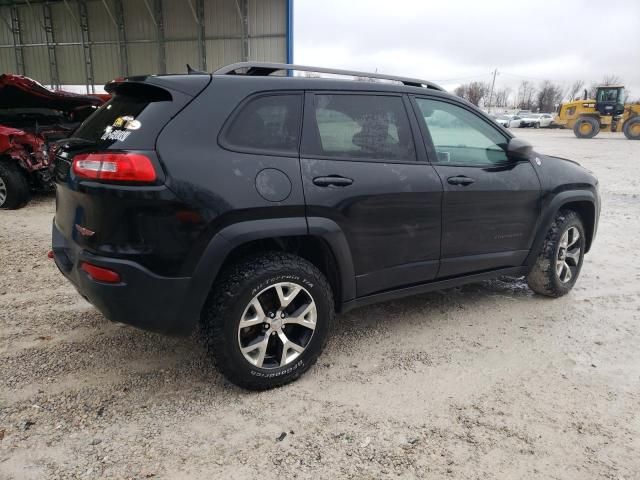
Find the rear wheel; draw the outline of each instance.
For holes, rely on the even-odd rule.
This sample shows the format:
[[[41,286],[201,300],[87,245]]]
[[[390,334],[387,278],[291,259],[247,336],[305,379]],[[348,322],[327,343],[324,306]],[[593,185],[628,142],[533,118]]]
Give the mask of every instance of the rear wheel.
[[[0,208],[5,209],[17,209],[23,206],[29,201],[30,195],[30,190],[27,180],[15,161],[0,161]]]
[[[241,387],[254,390],[263,390],[286,384],[298,378],[314,364],[324,347],[334,316],[333,294],[327,280],[317,268],[306,260],[291,254],[271,252],[236,263],[221,274],[220,280],[216,282],[202,314],[203,332],[208,348],[218,367],[230,381]]]
[[[534,266],[526,279],[530,287],[536,293],[547,296],[556,297],[562,296],[569,292],[575,283],[579,275],[583,261],[585,248],[585,236],[583,223],[579,215],[573,211],[566,210],[559,212],[547,234],[541,251]]]
[[[574,128],[574,134],[579,138],[593,138],[599,132],[600,128],[599,122],[595,118],[589,117],[583,117],[578,119],[575,123]]]
[[[635,117],[626,121],[623,127],[623,131],[626,137],[631,140],[640,140],[640,117]]]

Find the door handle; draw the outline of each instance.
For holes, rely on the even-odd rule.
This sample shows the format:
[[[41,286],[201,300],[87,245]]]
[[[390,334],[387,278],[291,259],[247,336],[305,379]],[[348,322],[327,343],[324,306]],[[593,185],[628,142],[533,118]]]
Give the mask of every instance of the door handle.
[[[313,183],[317,186],[324,187],[332,186],[343,187],[353,184],[353,179],[336,175],[330,175],[332,176],[316,177],[313,179]]]
[[[449,184],[454,185],[460,185],[465,186],[474,183],[474,180],[468,177],[460,175],[461,176],[457,176],[449,177],[447,180]]]

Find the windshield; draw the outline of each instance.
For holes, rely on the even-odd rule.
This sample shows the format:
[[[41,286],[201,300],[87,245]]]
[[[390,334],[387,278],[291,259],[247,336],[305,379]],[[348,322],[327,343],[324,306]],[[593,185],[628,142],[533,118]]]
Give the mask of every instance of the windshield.
[[[597,102],[613,102],[622,103],[624,98],[624,88],[601,88],[598,92]]]

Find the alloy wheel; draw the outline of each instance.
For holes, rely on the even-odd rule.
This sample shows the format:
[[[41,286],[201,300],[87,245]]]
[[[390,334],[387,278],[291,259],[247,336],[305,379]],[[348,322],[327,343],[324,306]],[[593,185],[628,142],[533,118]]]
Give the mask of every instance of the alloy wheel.
[[[567,283],[575,276],[581,257],[580,232],[577,227],[570,227],[562,236],[559,244],[556,262],[556,273],[559,280],[563,283]]]
[[[317,316],[316,304],[309,292],[302,286],[289,282],[280,282],[266,288],[253,297],[244,310],[238,326],[238,341],[241,352],[247,361],[258,368],[273,369],[288,365],[298,358],[305,350],[309,344],[316,328]]]

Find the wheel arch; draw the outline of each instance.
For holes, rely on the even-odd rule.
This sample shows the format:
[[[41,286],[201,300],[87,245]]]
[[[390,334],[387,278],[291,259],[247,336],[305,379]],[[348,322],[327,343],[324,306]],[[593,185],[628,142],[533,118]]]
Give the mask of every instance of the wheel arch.
[[[542,248],[545,237],[555,218],[560,210],[566,209],[574,211],[579,214],[583,221],[586,236],[585,243],[585,254],[590,250],[597,228],[597,224],[599,213],[599,209],[596,195],[592,192],[586,190],[584,191],[567,191],[559,193],[544,210],[542,218],[535,235],[531,250],[525,261],[525,265],[530,266],[534,264]]]
[[[284,251],[294,253],[308,260],[321,270],[328,280],[334,292],[337,310],[341,310],[341,305],[355,297],[355,275],[350,251],[344,234],[338,225],[330,219],[295,217],[244,221],[226,227],[216,234],[209,243],[194,271],[184,308],[188,320],[194,323],[198,321],[201,310],[218,275],[228,264],[241,258],[245,255],[263,251]]]

